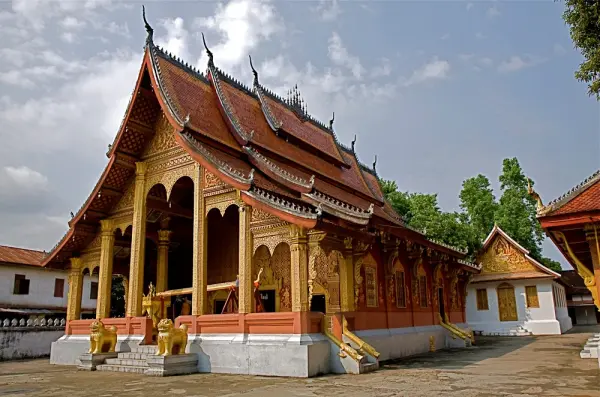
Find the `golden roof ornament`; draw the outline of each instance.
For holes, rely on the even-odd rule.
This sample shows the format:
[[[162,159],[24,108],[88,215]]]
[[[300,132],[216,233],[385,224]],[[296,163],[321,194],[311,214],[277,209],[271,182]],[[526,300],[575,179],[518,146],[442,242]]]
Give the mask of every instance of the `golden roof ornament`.
[[[527,178],[528,188],[528,194],[533,198],[536,200],[536,209],[539,214],[544,208],[544,206],[541,198],[539,194],[534,190],[532,186],[532,182],[530,178]]]

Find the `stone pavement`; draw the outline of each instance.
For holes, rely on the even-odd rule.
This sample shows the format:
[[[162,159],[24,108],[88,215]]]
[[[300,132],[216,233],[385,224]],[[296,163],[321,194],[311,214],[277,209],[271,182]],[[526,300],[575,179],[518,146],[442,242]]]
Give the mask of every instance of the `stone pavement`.
[[[46,359],[0,363],[0,396],[88,397],[133,396],[155,397],[178,396],[284,397],[289,396],[340,396],[348,397],[371,396],[459,396],[463,397],[476,396],[600,396],[600,373],[597,360],[579,359],[579,351],[589,336],[598,329],[581,328],[562,336],[532,337],[478,337],[476,347],[468,349],[430,353],[385,364],[378,372],[364,375],[332,375],[308,379],[295,379],[213,374],[198,374],[178,377],[154,378],[125,373],[81,372],[72,367],[51,366]]]

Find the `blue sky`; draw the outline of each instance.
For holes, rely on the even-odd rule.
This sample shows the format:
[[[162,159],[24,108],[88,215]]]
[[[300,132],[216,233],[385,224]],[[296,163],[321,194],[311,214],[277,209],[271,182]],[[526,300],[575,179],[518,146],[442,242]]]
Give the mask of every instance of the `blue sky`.
[[[396,180],[402,190],[437,193],[443,210],[458,210],[458,195],[463,180],[480,172],[488,176],[496,187],[503,158],[517,156],[545,202],[562,194],[600,167],[600,116],[596,100],[587,96],[585,84],[576,82],[573,75],[582,58],[573,47],[562,17],[563,2],[359,1],[264,1],[236,0],[228,2],[148,2],[147,15],[155,30],[155,41],[202,70],[207,66],[199,35],[204,31],[218,66],[250,85],[251,76],[246,55],[252,54],[263,84],[282,94],[297,82],[311,112],[325,123],[336,111],[335,132],[346,145],[357,135],[357,150],[362,161],[370,165],[378,154],[378,172],[383,178]],[[0,55],[5,60],[0,66],[0,162],[0,222],[12,226],[0,231],[0,243],[50,250],[65,230],[70,211],[76,212],[93,187],[107,161],[104,154],[120,123],[140,65],[145,33],[141,19],[141,4],[106,0],[84,1],[47,1],[18,0],[0,3]],[[544,244],[546,255],[566,263],[551,244]]]

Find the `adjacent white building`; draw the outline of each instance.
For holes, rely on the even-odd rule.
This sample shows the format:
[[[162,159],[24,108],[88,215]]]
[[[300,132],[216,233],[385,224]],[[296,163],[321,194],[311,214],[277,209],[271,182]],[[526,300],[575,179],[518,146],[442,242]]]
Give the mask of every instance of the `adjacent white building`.
[[[467,321],[472,329],[486,335],[536,335],[561,334],[573,327],[568,313],[565,289],[560,280],[560,274],[556,273],[529,256],[529,252],[498,227],[495,226],[484,242],[477,260],[482,264],[481,273],[473,277],[467,289],[466,309]]]
[[[66,313],[68,290],[68,271],[44,268],[39,265],[44,254],[40,251],[4,246],[0,246],[0,319],[7,318],[50,315],[54,318],[60,317]],[[96,300],[98,283],[97,276],[85,275],[82,298],[82,312],[84,316],[94,314],[96,307]]]

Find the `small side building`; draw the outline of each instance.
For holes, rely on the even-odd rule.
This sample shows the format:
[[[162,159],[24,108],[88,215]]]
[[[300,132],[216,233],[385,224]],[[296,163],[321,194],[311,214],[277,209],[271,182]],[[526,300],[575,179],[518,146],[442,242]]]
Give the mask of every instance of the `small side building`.
[[[478,256],[478,261],[482,266],[481,273],[473,276],[467,290],[466,309],[467,320],[473,331],[486,335],[536,335],[561,334],[572,328],[572,322],[568,314],[565,287],[558,281],[562,275],[549,269],[528,255],[530,253],[496,225],[486,239]]]
[[[45,253],[39,251],[7,246],[0,246],[0,321],[18,319],[32,319],[48,317],[55,318],[66,318],[66,314],[68,290],[68,271],[43,267],[41,263]],[[84,276],[81,306],[81,317],[94,317],[96,307],[98,288],[98,275],[89,275]]]

